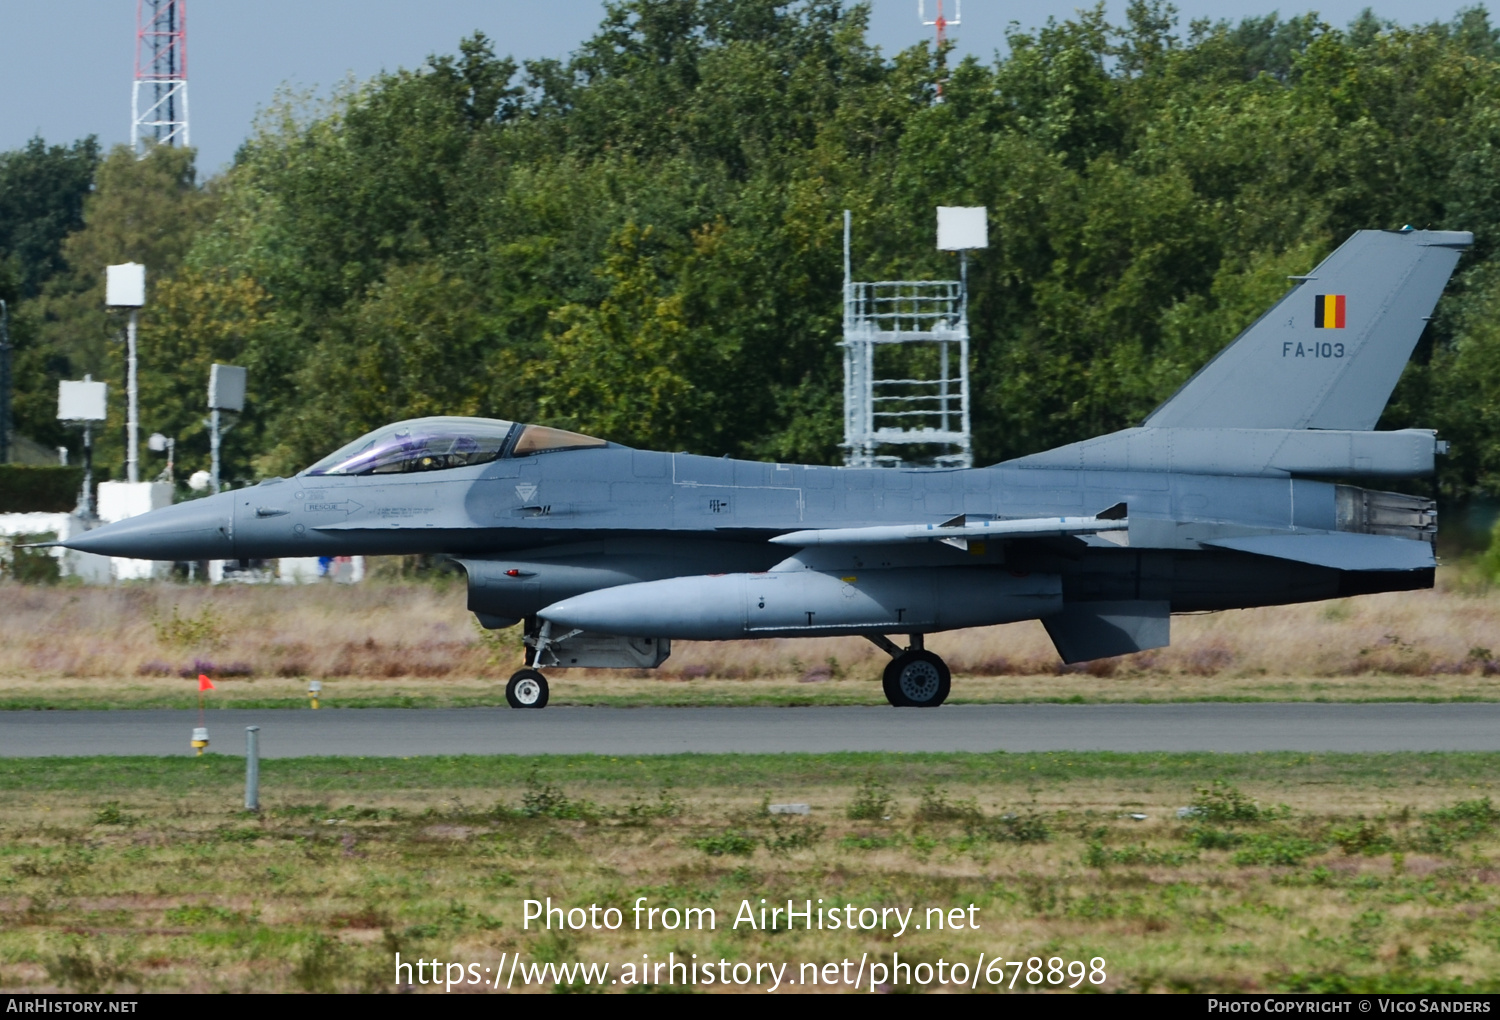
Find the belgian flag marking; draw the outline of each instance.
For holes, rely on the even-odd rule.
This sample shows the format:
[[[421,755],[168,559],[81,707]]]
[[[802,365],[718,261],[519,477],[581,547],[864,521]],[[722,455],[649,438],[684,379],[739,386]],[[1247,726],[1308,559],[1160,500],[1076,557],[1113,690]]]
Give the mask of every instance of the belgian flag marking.
[[[1315,328],[1330,328],[1341,329],[1345,328],[1346,316],[1346,295],[1316,295],[1315,300]]]

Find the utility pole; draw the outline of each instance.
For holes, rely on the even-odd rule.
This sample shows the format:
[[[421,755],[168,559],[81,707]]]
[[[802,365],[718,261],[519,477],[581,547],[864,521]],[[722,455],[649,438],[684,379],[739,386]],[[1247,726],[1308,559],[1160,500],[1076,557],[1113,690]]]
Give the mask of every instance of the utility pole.
[[[92,427],[94,423],[101,423],[107,418],[107,388],[105,383],[93,381],[88,374],[82,381],[60,381],[57,419],[72,424],[81,424],[83,428],[83,445],[84,479],[76,513],[85,520],[94,520],[92,472]]]
[[[139,482],[139,458],[138,454],[139,432],[137,335],[139,308],[132,308],[129,314],[127,329],[127,482],[134,483]]]
[[[92,434],[92,423],[85,420],[83,441],[84,451],[84,478],[78,506],[79,515],[85,520],[92,520],[96,517],[94,504]],[[84,382],[91,382],[91,376],[86,374]]]
[[[148,141],[160,145],[190,145],[186,40],[186,0],[138,0],[135,71],[132,93],[131,146],[139,156],[144,156]]]
[[[12,405],[11,348],[8,323],[8,303],[0,299],[0,464],[9,463],[12,428]]]
[[[145,266],[133,262],[106,267],[106,307],[129,308],[126,340],[127,346],[127,482],[134,483],[139,481],[138,447],[139,431],[137,367],[137,339],[139,311],[145,300]]]
[[[223,433],[220,408],[215,407],[210,409],[210,431],[211,453],[210,480],[210,491],[214,493],[221,491],[221,445]]]
[[[244,367],[215,364],[211,365],[208,394],[211,453],[210,483],[211,492],[220,492],[221,450],[222,436],[233,427],[232,423],[227,427],[223,426],[221,412],[227,411],[237,416],[244,408],[246,389],[247,371]]]

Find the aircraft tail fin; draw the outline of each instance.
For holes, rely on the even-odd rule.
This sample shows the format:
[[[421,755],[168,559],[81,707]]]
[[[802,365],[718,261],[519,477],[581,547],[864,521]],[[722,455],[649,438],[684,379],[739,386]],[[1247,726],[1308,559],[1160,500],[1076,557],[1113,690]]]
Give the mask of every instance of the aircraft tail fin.
[[[1407,230],[1397,231],[1366,230],[1357,232],[1306,277],[1297,277],[1292,290],[1205,366],[1147,418],[1144,424],[1155,427],[1370,430],[1375,426],[1462,252],[1474,243],[1471,232]]]

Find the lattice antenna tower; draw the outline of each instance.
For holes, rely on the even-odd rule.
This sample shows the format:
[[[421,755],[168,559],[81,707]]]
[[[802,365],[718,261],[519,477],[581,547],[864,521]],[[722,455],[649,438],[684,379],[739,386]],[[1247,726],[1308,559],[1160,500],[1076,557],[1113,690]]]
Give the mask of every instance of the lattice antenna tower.
[[[137,0],[136,56],[132,98],[131,145],[138,155],[143,155],[148,144],[190,146],[188,91],[186,0]]]
[[[944,12],[944,0],[935,0],[936,6],[935,16],[931,21],[926,17],[925,0],[919,0],[919,17],[923,25],[935,27],[938,59],[942,61],[942,55],[947,36],[946,32],[948,27],[961,25],[961,0],[951,0],[954,16],[951,20],[946,18]],[[940,77],[936,85],[938,100],[941,101],[943,93],[943,82]]]
[[[936,6],[935,17],[931,21],[927,17],[925,11],[925,0],[919,0],[919,16],[924,26],[935,26],[937,44],[940,50],[946,41],[946,29],[950,26],[961,26],[961,0],[951,0],[955,16],[951,20],[944,17],[944,0],[935,0]]]

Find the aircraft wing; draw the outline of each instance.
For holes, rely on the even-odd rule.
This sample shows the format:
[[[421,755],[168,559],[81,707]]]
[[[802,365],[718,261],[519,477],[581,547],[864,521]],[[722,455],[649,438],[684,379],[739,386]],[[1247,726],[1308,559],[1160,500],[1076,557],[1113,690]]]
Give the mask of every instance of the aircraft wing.
[[[1094,516],[1058,517],[968,521],[964,514],[940,524],[891,525],[847,528],[801,530],[770,538],[771,543],[797,547],[892,544],[936,541],[966,549],[968,541],[1014,538],[1037,538],[1124,531],[1128,529],[1125,504],[1120,503]]]

